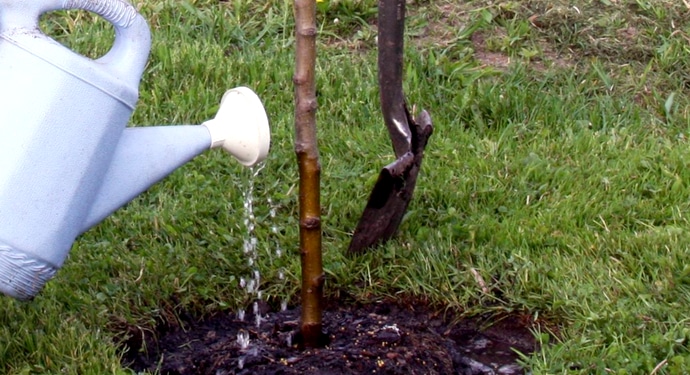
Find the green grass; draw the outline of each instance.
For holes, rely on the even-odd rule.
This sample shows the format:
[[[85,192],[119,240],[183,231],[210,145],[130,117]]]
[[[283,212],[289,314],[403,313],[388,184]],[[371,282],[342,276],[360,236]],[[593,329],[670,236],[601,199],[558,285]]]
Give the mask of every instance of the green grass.
[[[410,101],[430,110],[435,124],[415,196],[396,240],[365,256],[347,257],[344,251],[380,168],[394,159],[377,104],[374,0],[332,0],[319,7],[318,120],[322,168],[326,293],[333,298],[346,295],[362,299],[417,295],[466,315],[519,312],[545,324],[534,332],[548,346],[523,361],[533,374],[650,374],[690,373],[690,167],[690,68],[690,11],[682,1],[640,0],[417,1],[409,6],[405,86]],[[119,363],[115,334],[131,326],[130,335],[151,330],[158,321],[175,322],[184,310],[199,315],[243,305],[248,299],[238,287],[238,279],[249,272],[240,250],[247,231],[242,222],[242,192],[251,174],[219,151],[203,154],[77,240],[66,265],[35,300],[24,304],[4,297],[0,305],[0,374],[89,374],[128,373]],[[290,2],[234,0],[228,2],[155,0],[137,2],[153,29],[153,47],[132,123],[144,125],[198,123],[212,116],[222,91],[241,84],[254,88],[264,101],[272,123],[272,152],[255,183],[264,294],[275,304],[285,297],[298,304],[297,170],[292,147],[293,20]],[[104,53],[112,40],[111,27],[79,12],[63,12],[43,18],[43,28],[76,50],[92,57]],[[508,65],[493,64],[482,55],[511,59]],[[279,259],[270,254],[278,245],[289,254]],[[483,292],[472,271],[481,275],[489,290]],[[278,268],[285,267],[288,281],[278,282]],[[269,197],[277,210],[277,218],[270,219]],[[279,235],[271,234],[270,225],[280,227]]]

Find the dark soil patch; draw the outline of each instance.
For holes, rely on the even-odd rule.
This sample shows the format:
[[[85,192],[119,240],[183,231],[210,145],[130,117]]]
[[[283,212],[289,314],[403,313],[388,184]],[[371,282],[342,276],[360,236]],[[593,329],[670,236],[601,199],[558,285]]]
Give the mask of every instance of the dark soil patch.
[[[523,374],[524,370],[517,364],[518,352],[528,354],[539,349],[529,327],[531,320],[511,315],[493,319],[494,323],[482,329],[489,321],[480,318],[455,320],[452,313],[441,313],[422,305],[402,307],[394,303],[380,302],[365,305],[333,306],[324,312],[324,328],[330,340],[326,348],[300,350],[294,342],[294,333],[298,327],[299,313],[298,309],[264,314],[260,327],[256,328],[255,319],[250,313],[244,321],[239,321],[234,313],[219,313],[205,320],[186,322],[185,328],[162,326],[154,336],[131,335],[124,345],[128,348],[122,360],[129,367],[137,371],[146,370],[163,374],[365,374]],[[242,343],[242,335],[250,339]]]

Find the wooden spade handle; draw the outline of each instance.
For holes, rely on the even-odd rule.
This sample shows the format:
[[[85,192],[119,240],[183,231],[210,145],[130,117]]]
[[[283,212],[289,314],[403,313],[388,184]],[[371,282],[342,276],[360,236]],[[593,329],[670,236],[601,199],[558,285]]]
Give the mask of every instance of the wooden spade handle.
[[[378,76],[380,92],[380,102],[385,124],[389,131],[396,157],[401,157],[411,149],[411,132],[408,118],[403,90],[403,66],[404,44],[405,12],[405,0],[379,0],[378,5],[379,16],[378,21]]]

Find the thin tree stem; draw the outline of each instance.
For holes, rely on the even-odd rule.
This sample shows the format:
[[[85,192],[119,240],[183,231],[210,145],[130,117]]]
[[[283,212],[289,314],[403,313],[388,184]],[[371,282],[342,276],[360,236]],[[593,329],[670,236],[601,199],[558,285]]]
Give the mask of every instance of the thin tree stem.
[[[301,301],[302,307],[300,329],[304,347],[318,347],[322,334],[322,301],[324,278],[322,263],[322,252],[320,206],[320,166],[317,141],[315,114],[317,107],[315,84],[316,41],[315,0],[294,0],[296,31],[296,62],[293,80],[295,89],[295,150],[299,166],[299,180],[300,249],[302,270],[302,284]]]

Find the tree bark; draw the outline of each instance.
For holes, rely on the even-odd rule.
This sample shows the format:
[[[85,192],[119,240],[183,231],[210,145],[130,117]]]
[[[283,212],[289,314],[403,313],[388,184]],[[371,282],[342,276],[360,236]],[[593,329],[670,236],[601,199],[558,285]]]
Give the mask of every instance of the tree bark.
[[[300,336],[302,345],[306,347],[316,347],[321,345],[323,337],[322,328],[322,301],[324,278],[322,263],[322,241],[320,207],[320,166],[317,140],[315,115],[317,108],[315,81],[316,41],[315,0],[294,0],[296,31],[296,62],[293,80],[295,92],[295,150],[299,166],[299,202],[300,248],[302,272],[301,311]]]

